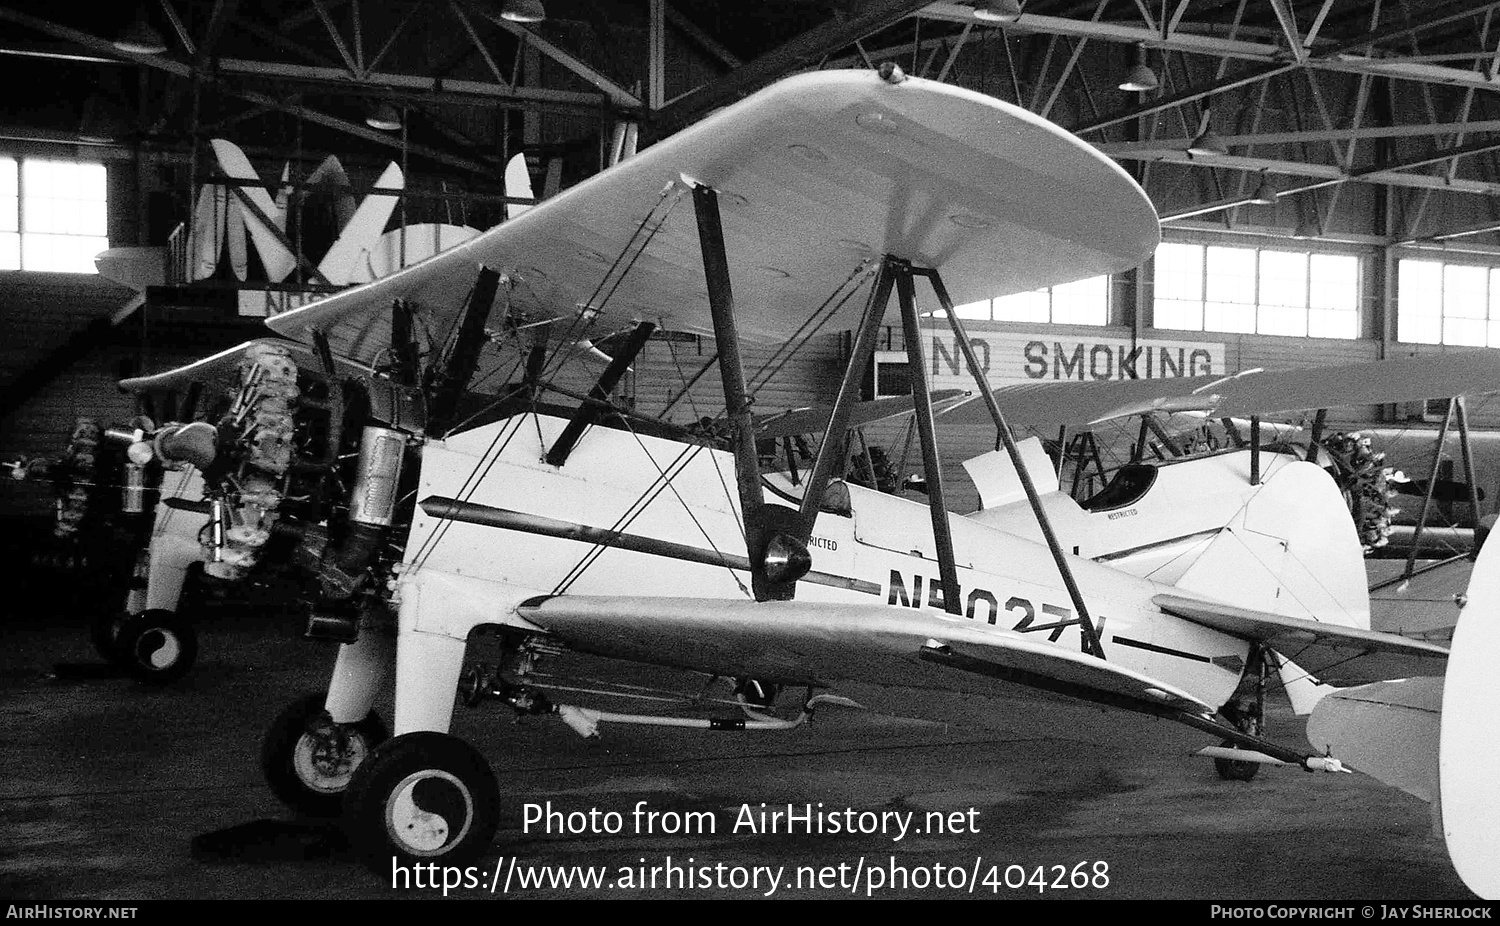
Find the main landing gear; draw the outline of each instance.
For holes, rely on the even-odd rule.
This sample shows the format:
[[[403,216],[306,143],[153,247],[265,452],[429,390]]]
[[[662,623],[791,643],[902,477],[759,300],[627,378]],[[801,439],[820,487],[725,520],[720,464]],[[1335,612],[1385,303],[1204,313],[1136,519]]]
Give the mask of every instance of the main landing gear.
[[[262,770],[273,793],[293,810],[309,816],[336,817],[341,811],[345,793],[356,773],[389,735],[386,726],[372,710],[363,720],[352,724],[335,724],[324,708],[326,693],[314,693],[294,701],[275,719],[264,739],[262,749]]]
[[[131,676],[146,684],[163,685],[173,682],[187,674],[195,662],[198,650],[197,633],[190,620],[172,611],[153,609],[122,619],[116,638],[116,652]]]
[[[355,769],[345,800],[345,823],[349,840],[377,871],[387,871],[392,857],[404,864],[441,857],[444,864],[464,865],[488,850],[498,829],[500,798],[497,782],[486,760],[472,747],[453,735],[431,732],[416,732],[399,736],[382,745]]]
[[[1220,710],[1220,714],[1242,732],[1256,736],[1262,735],[1264,727],[1266,688],[1269,668],[1263,647],[1253,646],[1239,686],[1234,695]],[[1214,758],[1215,769],[1220,779],[1232,781],[1249,781],[1256,777],[1262,763],[1220,758]],[[1226,740],[1221,745],[1234,746],[1233,742]]]
[[[189,619],[167,610],[149,610],[139,614],[109,613],[99,614],[91,620],[90,633],[95,650],[110,664],[121,668],[140,682],[151,685],[165,685],[184,677],[195,663],[198,647],[196,630]]]
[[[191,573],[178,598],[178,610],[144,609],[148,557],[144,553],[139,557],[123,611],[103,611],[90,620],[90,635],[94,648],[105,661],[122,669],[140,682],[151,685],[165,685],[184,677],[194,665],[199,649],[194,619],[202,593]]]

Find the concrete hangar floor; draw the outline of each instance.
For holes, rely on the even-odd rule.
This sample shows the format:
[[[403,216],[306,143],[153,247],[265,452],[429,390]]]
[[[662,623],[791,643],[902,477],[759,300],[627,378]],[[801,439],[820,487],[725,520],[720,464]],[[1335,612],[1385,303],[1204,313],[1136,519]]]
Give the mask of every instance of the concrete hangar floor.
[[[1014,898],[1189,898],[1216,901],[1472,901],[1431,829],[1428,805],[1360,775],[1313,775],[1294,769],[1265,769],[1253,782],[1220,782],[1208,760],[1073,743],[1046,736],[1005,737],[849,714],[786,733],[721,733],[612,727],[601,740],[585,741],[552,718],[514,722],[508,708],[494,703],[456,711],[453,731],[482,748],[500,778],[507,803],[495,845],[479,863],[479,886],[453,888],[451,896],[486,897],[496,867],[559,872],[586,865],[604,868],[609,880],[597,887],[511,886],[510,895],[536,898],[760,896],[768,886],[721,887],[761,866],[785,866],[777,897],[858,897],[870,893],[871,876],[848,888],[855,866],[906,870],[909,881],[875,889],[875,896],[962,897],[953,868],[976,883],[975,895]],[[297,621],[273,612],[221,608],[203,617],[199,663],[188,677],[160,690],[80,667],[96,662],[80,609],[48,610],[45,596],[32,590],[7,609],[0,670],[0,896],[29,901],[122,901],[167,898],[431,898],[444,892],[374,874],[317,825],[266,824],[249,843],[224,839],[255,821],[292,821],[262,780],[258,758],[264,728],[290,700],[324,686],[333,650],[299,639]],[[894,838],[896,822],[885,833],[769,833],[733,828],[746,804],[757,815],[762,801],[771,809],[822,804],[823,813],[869,822],[910,812],[918,825],[934,810],[961,831]],[[525,831],[525,806],[621,815],[622,833]],[[706,810],[717,831],[672,835],[636,832],[631,813],[641,801],[667,818]],[[1301,739],[1299,722],[1278,702],[1270,729],[1282,739]],[[646,881],[656,866],[657,888],[623,886],[623,869]],[[1078,870],[1089,886],[1060,888]],[[1096,862],[1106,863],[1107,886],[1098,886]]]

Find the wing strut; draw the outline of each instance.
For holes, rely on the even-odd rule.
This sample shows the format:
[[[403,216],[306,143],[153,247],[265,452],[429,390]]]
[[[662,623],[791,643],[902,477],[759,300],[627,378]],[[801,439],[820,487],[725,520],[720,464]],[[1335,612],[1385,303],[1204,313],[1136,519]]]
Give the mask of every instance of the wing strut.
[[[562,466],[587,428],[603,415],[602,406],[607,407],[608,400],[616,385],[644,346],[656,327],[653,322],[641,322],[632,331],[623,348],[616,352],[611,362],[602,373],[588,396],[601,404],[587,403],[581,404],[562,433],[546,454],[546,462],[553,466]]]
[[[914,298],[913,269],[909,263],[887,256],[886,267],[895,273],[911,380],[915,422],[922,451],[928,498],[943,595],[944,610],[953,614],[963,614],[948,513],[945,501],[941,468],[922,345],[922,336]],[[981,391],[990,392],[985,385]]]
[[[927,276],[943,309],[968,368],[988,409],[1025,493],[1030,506],[1078,615],[1086,650],[1101,659],[1105,658],[1097,628],[1093,622],[1049,519],[1044,510],[1034,484],[1027,470],[1005,419],[942,280],[935,269],[917,271]],[[922,373],[920,351],[913,361]],[[923,375],[914,375],[912,381],[925,380]]]
[[[767,556],[774,542],[791,541],[795,539],[776,532],[773,525],[768,524],[760,476],[754,425],[740,353],[732,290],[716,190],[701,184],[693,185],[694,206],[716,342],[727,417],[733,430],[735,468],[755,600],[789,600],[794,596],[798,567],[804,575],[811,564],[804,547],[799,558],[794,550],[784,554],[796,563],[776,581],[767,571]]]
[[[417,385],[420,363],[417,347],[414,337],[413,312],[406,300],[398,299],[392,301],[391,318],[391,365],[390,378],[396,384],[409,387]]]
[[[1460,395],[1453,398],[1454,408],[1460,439],[1461,452],[1464,463],[1469,497],[1470,510],[1473,532],[1473,539],[1469,557],[1471,561],[1477,559],[1478,553],[1487,532],[1481,523],[1478,492],[1478,484],[1474,466],[1472,444],[1468,426],[1465,397]]]
[[[894,280],[889,261],[883,263],[878,280],[852,348],[848,363],[815,460],[804,490],[796,525],[796,538],[805,544],[810,540],[823,498],[835,464],[843,460],[845,441],[852,410],[859,397],[859,389],[868,359],[872,353]]]
[[[1250,419],[1251,450],[1250,465],[1250,485],[1257,486],[1261,483],[1261,468],[1260,464],[1261,440],[1260,417],[1253,414]]]
[[[428,433],[441,435],[455,423],[459,401],[477,367],[481,350],[486,340],[484,328],[500,284],[500,273],[482,265],[459,322],[455,339],[446,355],[427,374],[429,396]]]
[[[1434,447],[1432,465],[1428,475],[1428,482],[1412,541],[1412,545],[1403,574],[1403,578],[1411,578],[1414,574],[1415,561],[1420,548],[1421,535],[1425,525],[1438,480],[1443,447],[1454,416],[1454,401],[1451,397],[1446,405],[1444,418],[1440,427]],[[1472,483],[1472,474],[1468,477]]]

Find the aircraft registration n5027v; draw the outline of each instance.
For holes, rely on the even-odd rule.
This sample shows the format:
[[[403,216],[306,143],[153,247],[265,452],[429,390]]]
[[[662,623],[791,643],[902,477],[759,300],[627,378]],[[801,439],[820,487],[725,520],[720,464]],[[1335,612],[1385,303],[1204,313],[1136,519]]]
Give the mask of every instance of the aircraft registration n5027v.
[[[355,842],[383,869],[393,857],[457,863],[487,850],[496,831],[504,794],[482,755],[449,732],[455,687],[594,734],[601,724],[662,724],[704,729],[787,730],[831,705],[1005,727],[1022,697],[1057,726],[1127,728],[1143,747],[1208,744],[1228,774],[1244,776],[1265,762],[1341,771],[1340,754],[1277,743],[1260,729],[1265,679],[1288,659],[1313,672],[1376,652],[1411,675],[1441,675],[1447,648],[1370,629],[1359,542],[1336,486],[1316,464],[1250,450],[1159,466],[1141,465],[1086,508],[1060,492],[1039,444],[1014,441],[1006,421],[1007,393],[983,385],[961,412],[992,420],[1005,448],[970,463],[986,507],[971,517],[947,512],[931,396],[921,363],[918,293],[947,320],[972,372],[980,369],[953,304],[1124,270],[1142,262],[1158,244],[1158,219],[1142,190],[1117,165],[1043,118],[980,94],[884,69],[806,73],[771,86],[441,255],[267,322],[298,345],[259,342],[246,364],[231,355],[126,385],[141,390],[226,370],[238,378],[234,411],[216,426],[167,426],[148,441],[160,456],[197,463],[209,488],[213,542],[253,557],[259,527],[300,537],[299,558],[319,579],[308,632],[343,641],[327,692],[291,705],[268,732],[263,761],[273,791],[298,810],[343,814]],[[763,472],[757,441],[788,422],[752,413],[741,342],[800,346],[816,333],[849,330],[853,347],[834,402],[814,428],[825,436],[805,471]],[[929,505],[844,481],[848,429],[878,413],[857,402],[860,378],[893,295],[914,362],[912,402]],[[682,668],[723,680],[720,715],[616,713],[576,703],[541,668],[563,650]],[[610,400],[616,384],[655,330],[712,334],[725,414],[689,429]],[[1443,732],[1442,802],[1454,864],[1477,893],[1498,897],[1496,800],[1474,776],[1496,758],[1486,718]],[[560,389],[553,378],[580,345],[613,334],[614,356],[587,394]],[[262,401],[278,356],[298,368],[290,429]],[[1449,670],[1444,708],[1491,716],[1482,678]],[[464,673],[470,633],[496,629],[503,651],[496,668]],[[1126,382],[1089,399],[1099,415],[1163,395],[1135,396]],[[487,397],[472,394],[476,368],[514,369]],[[394,683],[393,737],[371,705]],[[1213,407],[1214,388],[1158,407]],[[1473,597],[1462,621],[1484,622],[1492,600]],[[1500,645],[1482,632],[1471,645],[1483,660]],[[1495,571],[1487,549],[1475,575]]]

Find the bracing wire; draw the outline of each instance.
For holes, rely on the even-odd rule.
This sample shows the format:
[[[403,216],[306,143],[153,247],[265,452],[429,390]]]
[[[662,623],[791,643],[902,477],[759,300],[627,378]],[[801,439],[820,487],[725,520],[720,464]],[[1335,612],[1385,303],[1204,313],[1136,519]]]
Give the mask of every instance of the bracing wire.
[[[674,495],[712,550],[722,558],[724,555],[692,510],[668,478],[665,485]],[[640,446],[654,467],[661,471],[638,434],[630,426],[629,421],[625,420],[625,426]],[[733,569],[726,562],[725,567],[741,592],[748,597],[753,597],[752,592],[743,583]],[[726,498],[732,499],[717,461],[711,461],[715,472],[725,490]],[[744,537],[745,533],[743,521],[736,510],[735,515],[738,528]]]
[[[630,239],[609,267],[584,306],[574,317],[560,339],[558,345],[543,362],[544,373],[539,378],[539,384],[546,385],[556,378],[563,365],[559,357],[574,341],[582,337],[597,319],[603,306],[613,295],[665,222],[684,191],[681,185],[675,182],[663,189],[657,202],[637,226]],[[501,429],[464,481],[455,497],[466,502],[489,473],[519,429],[515,427]],[[425,539],[411,560],[414,567],[421,567],[454,522],[446,520]],[[607,285],[609,289],[600,302],[594,305]],[[666,211],[653,221],[665,203]],[[635,247],[644,231],[647,237]]]
[[[663,189],[656,204],[638,224],[631,237],[607,269],[600,282],[569,323],[558,344],[542,367],[546,371],[541,379],[549,381],[557,376],[563,364],[559,356],[574,342],[582,338],[593,325],[603,310],[663,226],[680,200],[685,188],[674,182]]]
[[[685,468],[703,447],[699,446],[685,446],[664,470],[657,466],[658,476],[627,508],[610,527],[611,531],[623,531],[650,506],[665,488],[667,483]],[[597,559],[608,548],[607,544],[600,543],[593,546],[554,588],[552,594],[563,594]]]
[[[503,454],[510,442],[520,431],[520,420],[518,416],[498,430],[491,442],[464,480],[454,497],[462,501],[468,501]],[[422,542],[410,560],[413,569],[420,569],[455,521],[445,518]]]
[[[751,375],[747,384],[747,393],[762,387],[781,371],[832,319],[878,269],[871,259],[864,259],[830,294],[809,316],[789,338],[779,346],[761,367]],[[871,287],[869,299],[873,299],[875,288]],[[719,411],[721,415],[727,412],[726,406]]]
[[[860,263],[786,341],[782,342],[762,367],[751,376],[748,388],[752,391],[762,386],[776,376],[800,349],[823,328],[873,274],[877,268],[872,259],[867,258]]]

